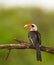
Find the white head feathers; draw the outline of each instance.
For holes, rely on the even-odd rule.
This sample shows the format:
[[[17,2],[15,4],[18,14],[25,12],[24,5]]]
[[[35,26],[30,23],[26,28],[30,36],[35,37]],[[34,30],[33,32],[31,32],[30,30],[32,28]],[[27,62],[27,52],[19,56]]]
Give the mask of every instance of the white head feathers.
[[[34,24],[31,25],[33,26],[30,31],[37,31],[37,26]]]

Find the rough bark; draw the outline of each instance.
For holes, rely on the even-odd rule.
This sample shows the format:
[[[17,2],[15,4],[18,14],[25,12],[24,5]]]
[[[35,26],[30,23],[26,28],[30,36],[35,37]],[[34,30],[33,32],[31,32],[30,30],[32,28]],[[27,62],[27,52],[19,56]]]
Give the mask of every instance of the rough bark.
[[[22,40],[14,39],[17,43],[18,41],[18,44],[6,44],[0,45],[0,49],[9,49],[7,50],[14,49],[36,49],[32,47],[29,43]],[[42,51],[47,52],[53,54],[54,54],[54,48],[45,46],[40,46],[41,50]],[[20,43],[20,44],[19,45],[19,43]]]

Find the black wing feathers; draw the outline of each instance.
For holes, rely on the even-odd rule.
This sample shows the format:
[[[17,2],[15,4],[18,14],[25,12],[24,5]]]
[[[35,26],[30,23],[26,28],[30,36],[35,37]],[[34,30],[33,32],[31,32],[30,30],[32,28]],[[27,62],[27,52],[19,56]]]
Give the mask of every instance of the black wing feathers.
[[[38,61],[42,61],[41,56],[40,46],[41,44],[41,36],[39,32],[37,31],[31,31],[28,33],[28,37],[30,41],[34,48],[35,47],[36,48],[37,58]]]

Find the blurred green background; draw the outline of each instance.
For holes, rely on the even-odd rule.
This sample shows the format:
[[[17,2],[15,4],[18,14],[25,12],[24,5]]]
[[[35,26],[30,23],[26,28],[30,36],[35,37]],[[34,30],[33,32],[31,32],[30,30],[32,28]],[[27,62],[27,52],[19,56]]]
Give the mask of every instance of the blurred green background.
[[[29,8],[23,8],[18,7],[14,8],[1,8],[0,11],[0,44],[6,44],[17,43],[12,39],[17,38],[21,40],[24,40],[28,42],[29,41],[27,37],[27,36],[29,29],[24,29],[24,25],[28,23],[33,23],[37,25],[38,26],[38,30],[41,34],[42,38],[42,45],[49,46],[50,47],[54,47],[54,12],[52,11],[44,11],[43,9],[39,8],[33,8],[35,7]],[[7,52],[9,51],[6,49],[2,49],[4,50],[0,50],[0,65],[53,65],[54,63],[54,55],[44,52],[42,52],[42,62],[38,62],[36,59],[36,54],[35,50],[29,49],[19,49],[21,50],[17,49],[11,50],[11,52],[7,61],[4,60],[5,57]]]

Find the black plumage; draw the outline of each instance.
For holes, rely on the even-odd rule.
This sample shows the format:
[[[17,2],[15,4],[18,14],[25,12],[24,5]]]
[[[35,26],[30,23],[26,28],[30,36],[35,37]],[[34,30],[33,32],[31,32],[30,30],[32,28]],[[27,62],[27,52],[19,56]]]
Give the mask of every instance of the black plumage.
[[[41,44],[41,36],[39,32],[37,31],[31,31],[28,33],[28,37],[32,46],[36,48],[36,56],[38,61],[42,61],[40,48]]]

